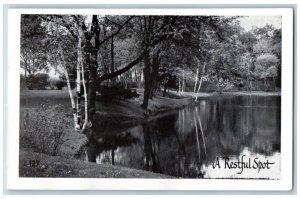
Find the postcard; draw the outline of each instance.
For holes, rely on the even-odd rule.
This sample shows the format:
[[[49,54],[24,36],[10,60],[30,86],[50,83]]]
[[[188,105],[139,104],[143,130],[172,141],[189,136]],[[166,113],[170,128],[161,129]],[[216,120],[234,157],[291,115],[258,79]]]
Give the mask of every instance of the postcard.
[[[8,9],[8,74],[7,185],[9,190],[288,190],[292,189],[293,137],[293,10],[288,8],[255,8],[207,9]]]

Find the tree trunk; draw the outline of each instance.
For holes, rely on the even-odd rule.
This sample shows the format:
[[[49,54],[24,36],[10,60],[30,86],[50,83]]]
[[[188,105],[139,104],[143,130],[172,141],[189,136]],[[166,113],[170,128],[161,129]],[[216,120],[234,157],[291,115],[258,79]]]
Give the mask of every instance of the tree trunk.
[[[151,92],[151,86],[152,88],[151,82],[152,84],[151,79],[152,67],[150,61],[150,44],[153,25],[152,16],[144,16],[143,19],[144,25],[143,29],[144,33],[144,40],[143,44],[146,50],[145,49],[144,62],[144,83],[145,81],[144,88],[144,97],[142,107],[143,109],[147,110],[148,106],[148,104]]]
[[[164,84],[164,88],[163,97],[167,96],[166,95],[167,88],[167,84],[168,83]]]
[[[137,83],[138,82],[137,71],[138,70],[134,69],[135,77],[135,82]]]
[[[35,59],[33,57],[32,64],[32,73],[34,76],[35,71],[36,73],[35,68]]]
[[[86,126],[88,121],[88,103],[87,99],[88,101],[87,97],[86,84],[84,75],[84,71],[85,73],[83,63],[81,63],[82,75],[82,81],[84,93],[84,108],[85,114],[84,123],[82,127],[82,132],[84,132]]]
[[[197,70],[195,78],[194,92],[195,93],[196,93],[196,89],[198,80],[198,69],[199,71],[198,67]]]
[[[97,73],[97,69],[98,67],[97,58],[99,46],[99,42],[100,28],[98,24],[98,22],[97,15],[93,15],[92,23],[93,25],[92,30],[94,34],[95,40],[95,45],[92,50],[89,62],[89,72],[88,91],[88,97],[87,95],[88,101],[87,107],[88,109],[88,117],[91,123],[92,128],[95,125],[94,116],[96,112],[96,93]]]
[[[76,108],[73,96],[72,90],[70,85],[70,81],[67,69],[65,66],[66,66],[64,60],[65,60],[64,57],[62,49],[60,47],[63,65],[61,62],[60,64],[62,67],[63,68],[66,79],[68,91],[69,93],[69,95],[71,102],[73,114],[74,126],[74,127],[76,131],[77,121]]]
[[[249,91],[249,79],[247,75],[247,91]]]
[[[256,78],[256,89],[258,92],[258,80]]]
[[[77,54],[78,58],[77,62],[77,118],[78,118],[77,123],[77,127],[78,129],[78,125],[81,130],[82,133],[85,129],[88,119],[87,104],[87,100],[86,85],[84,77],[84,73],[83,54],[82,41],[83,37],[84,37],[82,28],[80,24],[79,23],[78,30],[78,45]],[[83,86],[84,100],[84,107],[85,117],[83,126],[81,127],[80,119],[82,118],[81,113],[81,108],[80,99],[82,94],[81,91],[81,82]]]
[[[178,92],[180,97],[181,93],[180,90],[181,92],[180,86],[180,82],[181,82],[179,78],[178,81]]]
[[[147,110],[148,106],[148,102],[150,97],[151,87],[151,80],[150,76],[151,72],[151,68],[150,61],[149,52],[147,52],[144,58],[144,96],[143,103],[142,105],[143,109]]]
[[[185,89],[185,78],[183,73],[182,86],[182,95]]]
[[[264,89],[266,92],[266,78],[264,78]]]
[[[24,63],[25,73],[25,79],[26,81],[27,73],[27,69],[28,71],[27,66],[28,68],[27,64],[27,60],[26,58]]]
[[[202,83],[205,70],[206,63],[204,63],[202,71],[201,78],[200,80],[198,89],[196,94],[195,101],[197,101],[198,95],[197,95],[199,92],[201,88]]]
[[[104,54],[103,54],[104,72],[105,74],[109,73],[109,65],[108,61],[109,57],[108,59],[109,54],[105,53],[108,51],[108,46],[106,45],[110,45],[107,42],[102,45],[103,46],[103,50]],[[103,30],[103,38],[106,38],[106,28],[104,25]],[[94,21],[94,18],[93,19]]]
[[[82,39],[80,35],[81,35],[81,30],[82,32],[81,26],[79,23],[78,30],[79,34],[78,38],[77,53],[77,66],[76,70],[77,74],[76,84],[77,88],[76,90],[77,94],[77,122],[76,129],[79,130],[81,129],[81,107],[80,103],[81,93],[81,64],[83,63],[82,56]]]
[[[69,76],[67,71],[68,70],[64,69],[65,73],[65,75],[67,82],[67,86],[71,102],[73,113],[74,127],[76,131],[77,121],[76,108],[73,96],[72,91],[70,84]]]
[[[152,66],[153,70],[151,74],[151,87],[150,98],[151,100],[154,95],[157,88],[157,82],[159,70],[159,59],[158,54],[160,53],[157,53],[153,59],[153,61]]]
[[[93,125],[93,117],[96,111],[95,103],[96,101],[96,84],[95,84],[97,77],[97,66],[90,64],[89,69],[90,73],[89,74],[88,93],[88,115]]]
[[[111,153],[112,165],[116,164],[114,162],[114,158],[115,154],[114,153],[114,149],[112,149]]]
[[[111,40],[111,63],[110,70],[112,74],[114,71],[114,42],[113,38],[115,37],[112,37]],[[112,78],[111,81],[114,82],[115,80],[115,78]]]
[[[77,55],[77,69],[76,67],[77,73],[77,118],[77,122],[76,129],[79,130],[81,129],[81,133],[84,131],[88,120],[87,109],[87,98],[86,83],[84,77],[84,72],[83,53],[82,40],[84,37],[83,31],[82,29],[82,25],[79,21],[78,26],[78,36]],[[82,116],[81,109],[81,94],[82,96],[81,88],[81,84],[83,85],[84,101],[84,107],[85,117],[84,122],[82,127],[81,125],[81,120]]]

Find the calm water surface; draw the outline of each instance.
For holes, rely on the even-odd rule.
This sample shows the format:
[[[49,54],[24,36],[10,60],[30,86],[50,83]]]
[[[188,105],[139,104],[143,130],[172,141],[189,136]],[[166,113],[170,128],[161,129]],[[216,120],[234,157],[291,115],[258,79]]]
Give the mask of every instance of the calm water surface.
[[[226,157],[238,158],[243,154],[254,155],[272,159],[280,163],[280,97],[248,96],[216,96],[208,98],[200,99],[197,107],[188,107],[184,109],[171,112],[151,121],[120,132],[108,133],[99,132],[97,139],[90,141],[86,155],[87,161],[95,161],[100,164],[111,164],[156,172],[178,177],[191,178],[205,178],[215,176],[212,170],[206,168],[215,162],[216,157]],[[111,127],[115,129],[118,127]]]

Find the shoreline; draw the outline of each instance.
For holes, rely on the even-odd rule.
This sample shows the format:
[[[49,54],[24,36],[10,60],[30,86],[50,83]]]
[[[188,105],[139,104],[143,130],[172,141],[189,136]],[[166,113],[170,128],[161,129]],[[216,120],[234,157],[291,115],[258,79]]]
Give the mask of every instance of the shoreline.
[[[256,91],[224,91],[218,92],[220,91],[215,91],[213,92],[200,92],[195,95],[195,93],[191,92],[184,92],[183,91],[182,96],[187,97],[194,97],[196,96],[200,98],[211,97],[211,96],[224,95],[242,96],[281,96],[281,91],[274,92]],[[174,94],[178,92],[170,91]]]
[[[46,169],[41,166],[37,173],[41,176],[48,177],[55,175],[55,173],[60,173],[64,177],[68,177],[69,173],[63,173],[65,167],[73,175],[71,176],[78,175],[81,177],[85,177],[93,175],[93,173],[88,173],[97,169],[102,171],[96,176],[103,177],[116,177],[124,175],[129,178],[132,177],[140,177],[134,174],[136,173],[145,178],[155,178],[160,177],[153,173],[141,170],[137,170],[114,165],[103,165],[87,162],[80,160],[76,160],[74,156],[80,149],[83,146],[87,143],[87,139],[77,140],[76,136],[69,136],[69,143],[75,142],[74,138],[78,142],[76,146],[72,145],[65,145],[62,149],[60,156],[51,156],[29,148],[24,147],[20,147],[20,174],[29,177],[36,173],[33,168],[28,168],[28,160],[32,158],[39,158],[46,163],[50,165],[53,160],[57,166],[50,169]],[[147,112],[140,107],[142,96],[141,94],[139,98],[133,100],[117,102],[118,103],[104,103],[98,102],[96,118],[102,128],[106,124],[108,129],[117,125],[118,127],[115,132],[136,126],[144,122],[159,118],[169,113],[189,106],[193,106],[198,104],[193,98],[193,93],[184,92],[180,98],[173,98],[157,96],[149,101],[149,109]],[[38,107],[30,107],[39,105],[32,101],[30,99],[39,98],[44,100],[50,97],[64,103],[65,110],[72,111],[69,108],[69,100],[68,93],[64,91],[26,91],[21,94],[21,100],[25,101],[30,108],[34,109]],[[238,92],[224,92],[220,93],[216,92],[210,93],[198,93],[198,98],[204,98],[214,96],[247,96],[251,95],[256,96],[280,96],[282,92],[250,92],[240,91]],[[87,170],[87,173],[80,173],[74,165],[78,165]],[[113,176],[108,176],[111,169],[117,174],[110,174]],[[27,107],[21,106],[21,109],[26,109]],[[164,176],[164,178],[171,177],[169,176]],[[113,130],[109,132],[114,133]],[[106,169],[108,173],[105,173]],[[43,95],[38,95],[42,93]]]
[[[138,91],[139,96],[138,98],[126,101],[115,102],[107,103],[98,101],[96,105],[97,109],[95,116],[95,120],[99,122],[99,126],[113,126],[117,125],[119,129],[124,129],[129,128],[154,119],[160,117],[165,114],[171,111],[175,111],[192,105],[196,105],[197,103],[192,97],[188,96],[178,98],[174,98],[166,97],[156,96],[149,100],[149,103],[147,111],[141,107],[143,96],[142,89]]]
[[[83,146],[87,143],[88,139],[81,138],[78,142],[78,140],[77,132],[75,136],[68,136],[68,143],[79,142],[75,145],[77,146],[66,144],[63,146],[59,155],[54,156],[43,153],[29,145],[26,140],[21,140],[20,153],[20,176],[27,177],[33,177],[37,175],[40,177],[54,177],[59,174],[62,177],[76,176],[83,177],[116,177],[137,178],[141,177],[146,178],[172,178],[171,176],[140,170],[133,169],[116,165],[104,165],[78,160],[74,157],[81,148]],[[195,103],[195,101],[190,97],[179,98],[177,99],[157,96],[150,100],[149,101],[149,111],[147,112],[141,108],[140,104],[141,95],[140,98],[133,100],[107,104],[105,103],[97,103],[97,120],[100,121],[100,125],[118,126],[117,132],[134,126],[149,121],[168,113],[168,112],[180,109]],[[26,111],[29,109],[34,112],[38,108],[42,102],[56,104],[55,100],[64,107],[63,111],[70,115],[71,111],[68,93],[64,91],[26,91],[21,93],[21,106],[20,111]],[[31,168],[28,161],[32,159],[38,159],[39,161],[45,163],[36,168]],[[87,173],[80,173],[75,165],[77,165],[85,169]],[[68,118],[70,119],[68,128],[72,128],[72,118]],[[94,174],[94,170],[99,170],[99,173]],[[51,98],[55,99],[50,102],[49,99]],[[37,98],[41,102],[36,102]],[[52,105],[48,105],[50,110]],[[56,162],[53,165],[51,167],[52,162]],[[64,172],[66,170],[69,172]]]

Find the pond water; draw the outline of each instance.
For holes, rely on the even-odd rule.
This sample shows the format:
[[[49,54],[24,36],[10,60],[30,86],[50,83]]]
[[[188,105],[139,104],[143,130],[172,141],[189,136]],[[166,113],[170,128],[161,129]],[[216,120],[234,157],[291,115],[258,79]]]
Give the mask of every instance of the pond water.
[[[86,151],[86,161],[95,161],[100,164],[111,164],[150,171],[169,175],[177,177],[190,178],[263,178],[280,179],[280,106],[281,100],[280,96],[220,96],[199,99],[199,105],[170,112],[148,122],[142,124],[122,131],[103,135],[100,131],[97,139],[91,140]],[[268,161],[272,163],[272,169],[266,169],[262,168],[261,170],[244,168],[243,173],[236,171],[232,172],[225,163],[220,163],[219,167],[213,168],[216,163],[217,157],[221,159],[228,156],[233,162],[242,158],[245,161],[252,161],[251,164],[255,164],[254,159],[264,162]]]

